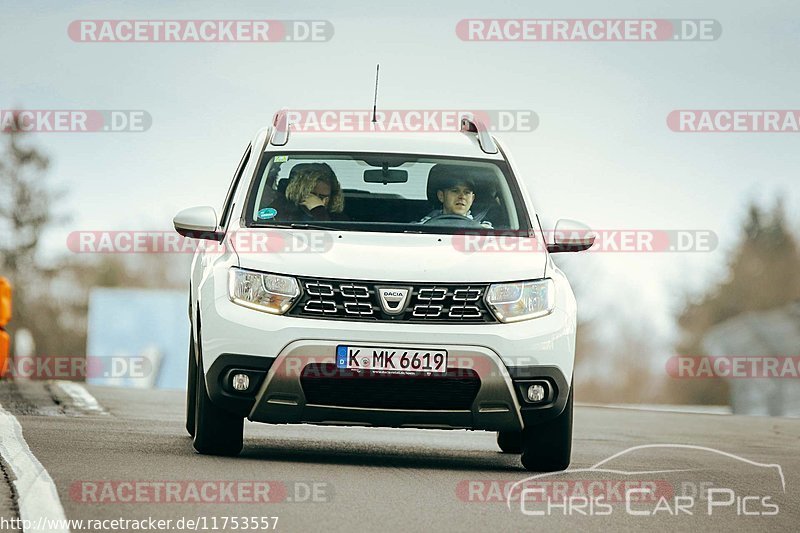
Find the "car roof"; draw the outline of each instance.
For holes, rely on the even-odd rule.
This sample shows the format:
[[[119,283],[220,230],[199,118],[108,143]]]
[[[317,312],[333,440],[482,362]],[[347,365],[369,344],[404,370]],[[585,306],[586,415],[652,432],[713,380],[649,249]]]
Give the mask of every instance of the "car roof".
[[[277,153],[298,151],[309,152],[341,152],[356,153],[369,152],[415,154],[472,158],[495,160],[503,160],[503,155],[499,152],[494,154],[483,152],[475,134],[467,132],[387,132],[383,131],[367,132],[295,132],[290,126],[287,144],[277,146],[268,142],[264,151]]]

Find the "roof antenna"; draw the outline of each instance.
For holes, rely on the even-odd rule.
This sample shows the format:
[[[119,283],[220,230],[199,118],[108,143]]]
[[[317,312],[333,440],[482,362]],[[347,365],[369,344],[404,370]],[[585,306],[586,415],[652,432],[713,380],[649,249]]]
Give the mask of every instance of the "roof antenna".
[[[376,70],[375,91],[374,96],[373,113],[372,122],[375,123],[377,122],[376,116],[377,102],[378,89],[379,69],[379,63],[376,66]]]

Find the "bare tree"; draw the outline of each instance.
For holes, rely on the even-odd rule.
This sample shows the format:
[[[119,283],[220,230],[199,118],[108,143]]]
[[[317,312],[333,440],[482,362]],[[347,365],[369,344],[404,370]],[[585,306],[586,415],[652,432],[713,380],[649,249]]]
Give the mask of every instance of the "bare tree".
[[[185,288],[185,275],[191,255],[121,255],[64,256],[51,260],[46,267],[36,261],[42,233],[49,227],[63,222],[66,218],[51,209],[54,197],[59,193],[47,180],[48,157],[37,147],[29,143],[25,133],[21,133],[18,123],[9,126],[5,132],[0,132],[0,274],[10,279],[14,285],[14,319],[9,327],[13,337],[15,330],[23,327],[31,331],[35,340],[37,354],[58,355],[79,355],[85,352],[89,291],[96,286],[122,286],[132,288]]]
[[[36,264],[36,255],[42,233],[51,222],[53,216],[50,209],[52,193],[46,180],[46,173],[49,161],[41,150],[27,143],[15,116],[15,124],[10,125],[0,136],[4,137],[0,154],[0,273],[11,280],[15,287],[14,300],[15,316],[9,327],[12,335],[17,328],[26,327],[34,331],[35,312],[33,303],[36,281],[40,274]]]
[[[3,150],[0,154],[0,234],[2,238],[0,242],[0,267],[3,273],[15,283],[21,283],[26,274],[35,270],[35,256],[42,232],[52,220],[50,208],[52,194],[45,179],[49,160],[36,146],[28,146],[24,141],[24,133],[20,132],[18,127],[11,127],[5,135]]]

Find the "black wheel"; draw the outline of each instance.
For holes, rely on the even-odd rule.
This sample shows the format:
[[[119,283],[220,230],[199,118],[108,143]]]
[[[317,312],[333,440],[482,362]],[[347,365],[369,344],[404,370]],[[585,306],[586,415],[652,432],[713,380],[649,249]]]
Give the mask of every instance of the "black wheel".
[[[497,444],[503,453],[520,454],[522,451],[522,432],[505,431],[497,432]]]
[[[195,413],[196,393],[197,371],[197,362],[193,335],[190,331],[189,346],[188,350],[189,354],[187,378],[187,384],[185,425],[186,429],[190,436],[194,436],[195,428]]]
[[[237,455],[243,447],[244,418],[229,412],[213,404],[208,394],[202,364],[202,352],[199,348],[199,341],[197,349],[200,356],[198,360],[195,387],[196,391],[195,400],[195,430],[193,442],[193,446],[196,451],[202,454],[230,456]]]
[[[573,423],[573,399],[574,381],[564,410],[558,417],[543,423],[524,429],[522,435],[522,453],[521,460],[524,467],[529,471],[548,472],[564,470],[569,466],[571,458],[572,431]]]

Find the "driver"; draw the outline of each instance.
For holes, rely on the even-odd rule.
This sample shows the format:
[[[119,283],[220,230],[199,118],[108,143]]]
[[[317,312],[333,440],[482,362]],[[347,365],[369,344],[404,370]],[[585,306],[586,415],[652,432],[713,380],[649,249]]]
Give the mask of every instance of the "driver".
[[[443,183],[442,188],[438,189],[436,193],[438,201],[442,204],[441,209],[433,211],[419,221],[421,225],[435,217],[445,215],[458,215],[473,220],[470,210],[475,199],[475,186],[471,179],[464,178],[451,178]],[[492,228],[491,222],[487,221],[480,221],[481,226]]]

